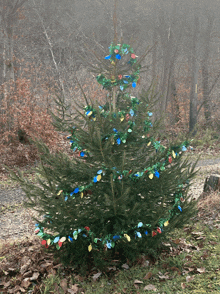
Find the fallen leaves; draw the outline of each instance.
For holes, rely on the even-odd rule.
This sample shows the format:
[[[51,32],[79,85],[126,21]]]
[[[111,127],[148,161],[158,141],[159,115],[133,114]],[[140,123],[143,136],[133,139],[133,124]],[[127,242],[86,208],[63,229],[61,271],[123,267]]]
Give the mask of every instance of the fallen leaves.
[[[155,286],[151,284],[150,284],[146,286],[145,286],[143,290],[147,291],[145,290],[149,291],[153,291],[156,292],[157,290]]]

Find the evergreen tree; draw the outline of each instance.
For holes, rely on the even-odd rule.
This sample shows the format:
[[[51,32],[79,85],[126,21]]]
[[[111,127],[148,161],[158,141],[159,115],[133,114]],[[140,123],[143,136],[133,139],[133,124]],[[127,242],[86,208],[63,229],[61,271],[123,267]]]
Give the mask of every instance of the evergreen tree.
[[[100,61],[100,65],[94,70],[98,71],[97,80],[108,92],[108,100],[106,104],[101,106],[94,101],[84,107],[83,112],[78,109],[78,116],[73,119],[56,117],[57,126],[70,130],[69,140],[73,151],[76,156],[71,157],[63,153],[51,154],[46,146],[36,141],[41,155],[41,165],[35,169],[39,175],[37,185],[14,173],[13,178],[20,182],[27,196],[27,206],[35,209],[44,217],[37,220],[35,233],[42,238],[42,243],[47,248],[55,249],[57,254],[65,264],[73,265],[80,264],[88,265],[89,259],[101,268],[101,260],[111,260],[115,255],[133,260],[140,254],[148,252],[158,247],[170,231],[185,224],[194,213],[194,205],[188,198],[187,193],[190,181],[194,175],[194,168],[187,159],[183,160],[182,155],[189,145],[187,141],[179,144],[164,146],[156,139],[159,128],[157,120],[153,118],[153,102],[157,96],[152,85],[138,97],[131,95],[132,89],[136,87],[140,78],[141,65],[132,48],[126,44],[112,43],[109,48],[109,55]],[[62,111],[67,109],[60,98],[59,105]]]

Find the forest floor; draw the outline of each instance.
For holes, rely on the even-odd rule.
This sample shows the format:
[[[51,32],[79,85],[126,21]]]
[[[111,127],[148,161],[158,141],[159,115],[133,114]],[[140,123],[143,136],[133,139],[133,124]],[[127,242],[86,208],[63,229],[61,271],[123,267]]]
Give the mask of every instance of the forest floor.
[[[168,252],[164,252],[156,262],[145,256],[132,265],[128,263],[124,264],[122,268],[112,267],[106,274],[94,269],[84,277],[54,261],[53,256],[43,249],[40,240],[33,235],[35,223],[31,218],[37,215],[32,211],[23,207],[24,194],[20,187],[13,184],[5,174],[0,175],[0,222],[1,226],[0,235],[0,293],[98,293],[112,293],[116,294],[123,293],[170,293],[220,293],[220,270],[219,266],[220,252],[219,242],[220,238],[220,211],[219,192],[203,193],[203,187],[205,178],[213,173],[220,174],[220,159],[219,152],[213,152],[207,151],[191,152],[190,156],[193,162],[200,155],[201,157],[197,165],[198,173],[190,191],[191,196],[196,199],[200,197],[198,204],[198,213],[183,230],[177,231],[172,234]]]

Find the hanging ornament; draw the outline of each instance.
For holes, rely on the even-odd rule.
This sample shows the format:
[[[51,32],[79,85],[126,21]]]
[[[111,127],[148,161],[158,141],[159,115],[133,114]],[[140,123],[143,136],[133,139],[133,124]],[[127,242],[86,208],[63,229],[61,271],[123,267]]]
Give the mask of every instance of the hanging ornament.
[[[156,170],[155,175],[158,179],[160,176],[159,172],[157,171]]]
[[[171,165],[172,162],[172,158],[173,157],[169,156],[168,160]]]
[[[88,247],[88,251],[91,252],[92,251],[92,247],[91,243]]]
[[[84,195],[82,191],[80,197],[81,195],[81,199],[82,199]]]
[[[124,237],[128,240],[129,243],[131,240],[131,239],[129,235],[125,234],[124,233]]]
[[[61,244],[62,243],[66,241],[66,237],[62,237],[60,240]]]
[[[136,56],[133,52],[131,55],[132,60],[133,59],[137,58],[136,57]]]
[[[46,240],[42,240],[41,243],[42,245],[46,245],[47,241]]]
[[[97,181],[100,181],[102,177],[100,176],[102,175],[98,175],[97,177]]]
[[[149,147],[151,145],[151,141],[149,141],[147,145]]]
[[[176,155],[173,149],[172,151],[172,155],[175,160],[176,157]]]
[[[63,191],[64,190],[60,190],[57,194],[58,197]]]
[[[154,231],[152,231],[152,237],[156,236],[158,234]]]
[[[150,173],[149,176],[150,179],[153,179],[153,175],[154,177],[153,173]]]
[[[165,227],[169,225],[169,221],[166,221],[164,224]]]

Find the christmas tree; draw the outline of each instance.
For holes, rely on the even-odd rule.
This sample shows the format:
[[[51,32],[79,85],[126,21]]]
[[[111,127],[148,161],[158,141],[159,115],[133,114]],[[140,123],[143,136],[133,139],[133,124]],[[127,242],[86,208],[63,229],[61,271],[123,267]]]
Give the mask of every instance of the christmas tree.
[[[96,68],[97,74],[96,80],[108,92],[106,105],[98,105],[96,101],[92,101],[85,106],[83,110],[77,109],[78,117],[73,120],[57,117],[58,126],[67,127],[70,132],[68,137],[73,154],[78,155],[71,157],[63,153],[52,154],[44,144],[36,142],[41,155],[41,165],[35,169],[39,175],[37,184],[33,184],[20,175],[13,174],[13,178],[20,183],[27,196],[27,206],[36,209],[42,217],[37,220],[35,233],[42,238],[42,245],[49,249],[54,250],[64,263],[70,265],[82,264],[87,265],[89,260],[101,267],[101,260],[110,260],[116,256],[133,260],[141,254],[157,248],[166,237],[168,232],[184,225],[194,213],[194,205],[188,198],[187,193],[190,181],[194,175],[194,168],[187,159],[183,160],[182,155],[189,145],[187,141],[177,144],[171,144],[164,146],[157,138],[159,127],[152,111],[156,95],[153,84],[138,97],[130,95],[139,82],[141,65],[131,46],[124,44],[112,43],[109,48],[109,55],[100,60],[100,65]],[[65,106],[60,102],[62,110]]]

